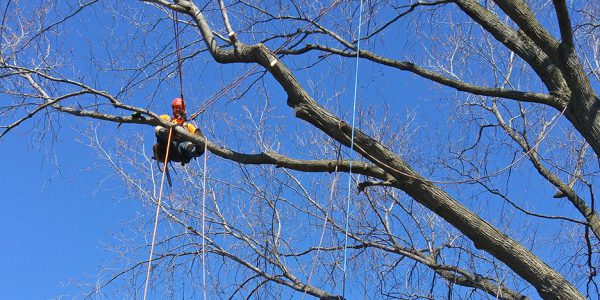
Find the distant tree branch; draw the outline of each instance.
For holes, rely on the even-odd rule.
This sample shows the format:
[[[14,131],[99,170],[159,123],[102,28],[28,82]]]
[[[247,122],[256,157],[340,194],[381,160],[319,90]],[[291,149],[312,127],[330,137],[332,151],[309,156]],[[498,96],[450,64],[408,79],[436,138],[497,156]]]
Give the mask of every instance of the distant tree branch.
[[[399,61],[379,56],[369,51],[361,50],[359,56],[368,60],[395,68],[410,72],[438,83],[455,89],[461,91],[483,96],[498,97],[526,102],[540,103],[553,106],[556,105],[556,99],[551,95],[529,92],[518,91],[501,88],[491,88],[474,85],[458,80],[447,77],[440,74],[423,68],[418,66],[413,63],[404,61]],[[326,52],[350,58],[356,57],[356,51],[346,51],[320,45],[310,45],[310,44],[301,49],[281,51],[281,53],[295,55],[304,53],[308,51],[315,50]]]
[[[533,146],[526,139],[522,137],[504,121],[494,101],[494,105],[490,109],[494,114],[500,125],[509,137],[518,144],[541,176],[557,188],[564,194],[586,220],[593,232],[596,238],[600,237],[600,219],[596,212],[591,209],[579,196],[573,188],[564,182],[547,168],[541,161],[537,151],[541,138]],[[491,192],[502,197],[509,202],[507,198],[494,191],[487,189]],[[581,224],[581,222],[570,219],[568,219],[569,221],[576,222]],[[542,136],[545,131],[546,124],[542,131]]]

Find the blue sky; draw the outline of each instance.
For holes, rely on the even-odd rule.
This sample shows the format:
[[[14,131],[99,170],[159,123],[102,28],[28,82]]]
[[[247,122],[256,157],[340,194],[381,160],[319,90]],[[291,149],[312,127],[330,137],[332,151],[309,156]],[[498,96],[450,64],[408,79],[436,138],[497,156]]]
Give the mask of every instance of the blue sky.
[[[1,163],[9,170],[2,175],[2,188],[3,194],[0,239],[3,245],[0,249],[0,299],[52,299],[62,295],[69,299],[78,293],[77,284],[95,278],[101,265],[111,259],[112,253],[105,251],[103,244],[116,242],[111,234],[120,232],[122,223],[136,214],[141,203],[119,199],[121,187],[106,188],[99,192],[95,192],[101,177],[99,173],[87,170],[96,155],[86,146],[73,141],[75,131],[64,127],[59,141],[53,146],[57,161],[52,161],[52,156],[43,153],[48,145],[40,145],[42,150],[36,150],[30,145],[27,132],[17,130],[0,141]]]

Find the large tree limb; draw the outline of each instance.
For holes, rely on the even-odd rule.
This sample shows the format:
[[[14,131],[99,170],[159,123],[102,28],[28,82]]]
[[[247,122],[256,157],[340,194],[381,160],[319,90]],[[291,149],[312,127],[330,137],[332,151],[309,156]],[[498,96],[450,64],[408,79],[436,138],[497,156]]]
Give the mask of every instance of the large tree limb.
[[[381,215],[370,198],[369,203],[379,219],[385,231],[383,234],[388,237],[387,243],[383,241],[379,242],[363,239],[360,233],[356,233],[352,231],[348,232],[350,238],[354,239],[358,244],[348,246],[348,248],[357,249],[375,248],[385,252],[397,254],[401,256],[406,257],[429,268],[450,283],[478,289],[490,295],[499,299],[518,299],[523,300],[528,298],[516,291],[512,290],[501,283],[494,280],[455,266],[446,265],[438,263],[437,256],[440,254],[441,248],[435,249],[417,249],[414,247],[406,247],[397,242],[395,236],[390,229],[386,218]],[[306,255],[316,251],[336,251],[343,250],[343,246],[334,246],[332,247],[310,247],[306,250],[295,253],[285,253],[281,256],[292,257],[296,257]],[[340,232],[344,232],[346,229],[329,216],[328,221],[334,228]]]
[[[37,112],[49,106],[59,111],[80,117],[85,117],[118,123],[143,124],[156,126],[171,127],[171,123],[160,118],[154,113],[147,110],[123,104],[116,99],[104,92],[84,90],[80,92],[72,93],[55,98],[50,97],[48,93],[28,73],[22,75],[46,102],[28,115],[8,126],[0,136],[1,137],[8,131],[32,116]],[[349,172],[351,164],[353,173],[360,174],[387,181],[393,181],[392,177],[379,167],[359,161],[315,160],[303,160],[290,158],[273,152],[266,152],[255,154],[247,154],[234,151],[230,149],[218,146],[202,137],[191,134],[179,126],[175,126],[175,133],[179,137],[202,146],[207,142],[207,149],[213,153],[225,159],[244,164],[260,164],[276,166],[304,172]],[[140,113],[139,116],[122,116],[59,105],[57,103],[62,100],[85,94],[103,95],[112,101],[116,107]],[[143,114],[151,117],[147,118],[141,116]]]
[[[509,49],[513,51],[527,62],[535,71],[551,93],[555,94],[559,100],[554,107],[562,111],[566,107],[565,116],[592,147],[596,155],[600,156],[600,99],[594,91],[574,48],[569,46],[572,41],[572,30],[569,16],[565,1],[558,0],[554,2],[559,20],[559,25],[563,40],[558,49],[559,58],[555,64],[526,34],[519,34],[474,0],[454,0],[459,7],[463,11]],[[504,2],[508,11],[515,8],[509,8],[508,0]],[[541,34],[539,43],[544,39]],[[531,26],[523,23],[524,27]]]
[[[555,62],[557,62],[558,56],[558,50],[559,42],[547,31],[544,28],[538,21],[528,5],[528,4],[521,0],[494,0],[494,2],[516,23],[531,40]]]

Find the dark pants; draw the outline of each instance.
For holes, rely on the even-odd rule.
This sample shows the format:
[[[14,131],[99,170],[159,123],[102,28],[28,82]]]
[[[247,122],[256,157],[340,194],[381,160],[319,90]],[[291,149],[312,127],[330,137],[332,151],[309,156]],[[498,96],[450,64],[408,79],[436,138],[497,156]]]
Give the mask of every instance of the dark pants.
[[[193,158],[200,156],[203,153],[197,153],[201,151],[196,151],[196,146],[192,143],[188,141],[178,141],[172,137],[171,145],[169,151],[169,161],[180,162],[183,164],[187,164]],[[158,125],[155,129],[156,143],[154,151],[155,158],[156,160],[163,161],[166,155],[166,151],[169,133],[167,129]]]

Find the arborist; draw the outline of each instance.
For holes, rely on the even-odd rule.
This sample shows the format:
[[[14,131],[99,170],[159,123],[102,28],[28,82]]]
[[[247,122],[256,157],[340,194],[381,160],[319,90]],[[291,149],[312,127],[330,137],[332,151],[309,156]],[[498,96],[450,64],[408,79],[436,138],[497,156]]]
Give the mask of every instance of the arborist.
[[[169,156],[167,161],[179,162],[183,165],[189,163],[191,159],[201,156],[204,152],[204,147],[200,147],[188,141],[182,141],[172,136]],[[173,118],[167,115],[161,115],[160,118],[172,123],[175,126],[181,126],[186,129],[189,133],[202,137],[203,137],[202,131],[186,120],[186,109],[185,104],[182,98],[175,98],[172,103]],[[169,134],[169,130],[161,126],[155,126],[156,143],[153,148],[154,159],[162,163],[165,158]]]

